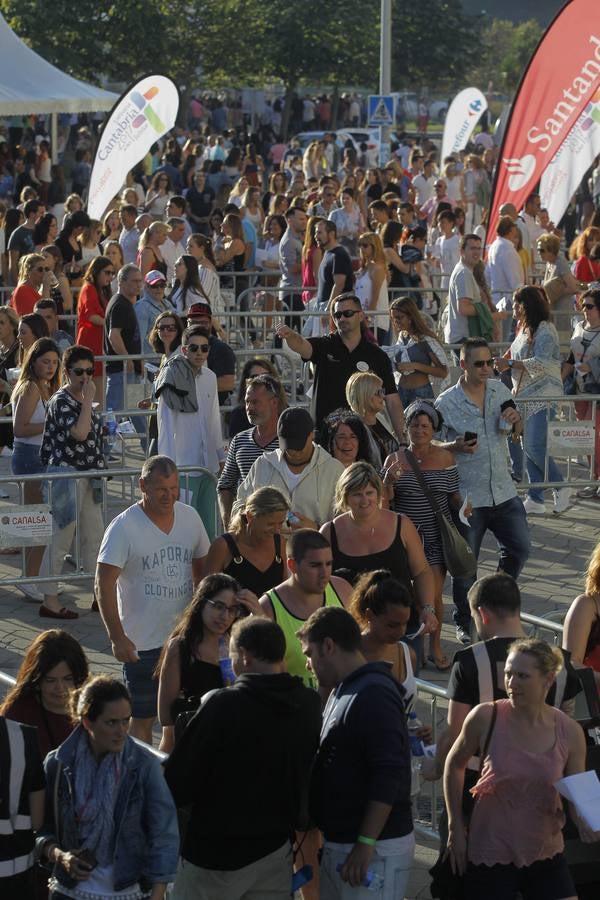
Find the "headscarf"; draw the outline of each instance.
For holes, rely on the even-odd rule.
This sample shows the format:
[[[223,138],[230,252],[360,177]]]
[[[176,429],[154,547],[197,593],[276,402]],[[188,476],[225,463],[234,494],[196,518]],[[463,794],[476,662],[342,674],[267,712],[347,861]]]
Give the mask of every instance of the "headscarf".
[[[441,413],[427,400],[420,399],[412,402],[405,410],[405,419],[407,426],[412,419],[421,414],[426,415],[430,420],[432,424],[434,432],[439,432],[443,423]]]

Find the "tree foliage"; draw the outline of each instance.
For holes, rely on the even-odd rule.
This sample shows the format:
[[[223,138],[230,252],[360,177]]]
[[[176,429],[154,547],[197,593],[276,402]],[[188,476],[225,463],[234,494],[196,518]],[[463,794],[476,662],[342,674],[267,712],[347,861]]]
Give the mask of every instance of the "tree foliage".
[[[480,86],[486,86],[491,80],[496,90],[512,93],[515,89],[543,33],[543,27],[536,20],[529,20],[517,25],[507,20],[493,20],[482,28],[479,59],[478,64],[472,68],[470,73],[472,82]]]

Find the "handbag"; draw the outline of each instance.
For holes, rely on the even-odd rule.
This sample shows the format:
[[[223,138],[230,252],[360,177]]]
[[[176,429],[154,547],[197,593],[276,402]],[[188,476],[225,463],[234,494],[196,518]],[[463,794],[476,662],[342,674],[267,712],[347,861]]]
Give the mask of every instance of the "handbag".
[[[547,281],[543,282],[542,286],[551,305],[551,307],[562,299],[570,297],[576,293],[586,290],[588,286],[587,283],[578,281],[571,273],[570,276],[560,275],[554,275]]]
[[[452,870],[449,853],[444,849],[429,872],[432,878],[430,889],[431,897],[443,900],[464,900],[465,894],[465,875],[455,874]],[[491,737],[497,720],[497,708],[495,700],[493,704],[492,717],[480,757],[478,780],[481,776],[484,760],[489,748]]]
[[[410,450],[405,449],[404,453],[435,515],[440,532],[444,559],[448,572],[454,577],[471,577],[476,574],[477,566],[477,561],[472,549],[453,523],[449,521],[440,509],[432,493],[428,487],[414,456]]]

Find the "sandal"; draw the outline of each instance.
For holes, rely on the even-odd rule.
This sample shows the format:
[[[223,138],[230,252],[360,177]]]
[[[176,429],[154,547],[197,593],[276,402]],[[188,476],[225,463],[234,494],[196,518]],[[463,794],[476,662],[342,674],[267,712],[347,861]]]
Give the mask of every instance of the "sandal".
[[[79,618],[79,614],[76,612],[63,607],[58,611],[54,611],[42,604],[39,606],[39,615],[46,618],[66,620],[70,620]]]
[[[438,660],[432,655],[427,655],[427,661],[433,663],[437,670],[442,672],[450,669],[453,663],[452,660],[448,660],[448,659],[444,653]]]

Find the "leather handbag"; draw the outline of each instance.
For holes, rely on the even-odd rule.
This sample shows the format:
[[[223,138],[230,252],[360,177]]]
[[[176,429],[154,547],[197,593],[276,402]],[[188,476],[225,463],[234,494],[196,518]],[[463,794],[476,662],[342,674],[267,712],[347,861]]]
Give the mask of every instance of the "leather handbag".
[[[440,509],[433,494],[428,487],[413,453],[406,448],[404,454],[412,469],[435,515],[440,532],[444,559],[448,572],[454,577],[471,577],[476,574],[477,566],[477,561],[472,549],[453,523],[449,521]]]

